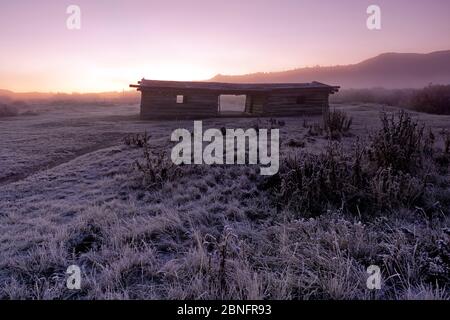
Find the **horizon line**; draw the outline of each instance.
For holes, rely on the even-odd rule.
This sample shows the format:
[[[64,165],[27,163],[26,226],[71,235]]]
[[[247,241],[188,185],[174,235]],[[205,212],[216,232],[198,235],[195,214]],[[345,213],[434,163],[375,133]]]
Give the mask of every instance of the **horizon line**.
[[[354,63],[347,64],[325,65],[305,66],[301,66],[293,68],[273,71],[261,71],[239,74],[233,74],[217,73],[208,79],[198,80],[172,80],[150,79],[152,80],[190,82],[213,82],[215,81],[210,81],[218,76],[227,77],[234,77],[247,76],[259,74],[267,74],[280,73],[305,69],[324,68],[343,67],[356,65],[383,55],[390,54],[405,54],[426,55],[446,52],[450,52],[450,49],[442,49],[440,50],[436,50],[424,52],[404,52],[388,51],[382,52]],[[66,95],[74,95],[78,94],[82,95],[95,94],[107,94],[131,92],[135,92],[135,90],[131,89],[126,85],[122,90],[98,91],[15,91],[14,89],[4,88],[0,88],[0,96],[3,91],[7,91],[13,94],[34,94],[59,95],[57,94]],[[141,78],[145,80],[145,77]]]

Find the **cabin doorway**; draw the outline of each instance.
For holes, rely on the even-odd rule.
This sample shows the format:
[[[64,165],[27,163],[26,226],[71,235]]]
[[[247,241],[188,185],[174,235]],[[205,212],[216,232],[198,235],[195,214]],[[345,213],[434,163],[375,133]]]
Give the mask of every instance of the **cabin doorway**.
[[[245,112],[246,100],[246,95],[220,95],[218,99],[218,113],[221,115],[237,115],[242,114]]]

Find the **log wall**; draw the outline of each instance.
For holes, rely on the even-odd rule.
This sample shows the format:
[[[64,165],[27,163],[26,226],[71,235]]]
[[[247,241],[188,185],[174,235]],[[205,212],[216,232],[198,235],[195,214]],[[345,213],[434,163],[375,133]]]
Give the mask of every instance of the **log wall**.
[[[210,117],[214,117],[218,115],[218,94],[205,92],[197,93],[188,93],[184,92],[176,93],[174,92],[142,91],[141,104],[141,119],[194,119]],[[177,95],[183,95],[184,99],[183,103],[176,103]]]
[[[327,111],[328,107],[328,99],[329,95],[327,92],[313,91],[303,91],[298,90],[295,92],[287,92],[273,93],[268,97],[264,107],[263,113],[269,116],[292,116],[315,115],[320,115]]]
[[[264,105],[266,104],[267,100],[267,96],[264,94],[247,94],[245,109],[245,112],[249,114],[258,115],[263,115],[264,111]]]
[[[196,119],[212,117],[216,117],[220,115],[218,111],[218,100],[221,92],[201,90],[171,90],[167,89],[161,90],[151,89],[153,90],[141,90],[142,95],[141,102],[141,119]],[[292,90],[265,92],[234,92],[237,94],[246,94],[245,112],[245,116],[296,116],[325,115],[328,111],[329,105],[328,101],[329,97],[329,92],[324,90],[297,89]],[[183,103],[176,103],[177,95],[183,95],[184,99]]]

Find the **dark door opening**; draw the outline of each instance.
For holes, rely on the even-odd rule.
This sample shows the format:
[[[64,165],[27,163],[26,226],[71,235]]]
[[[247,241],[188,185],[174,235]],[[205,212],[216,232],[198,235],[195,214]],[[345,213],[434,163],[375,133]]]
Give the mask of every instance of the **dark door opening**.
[[[246,95],[220,95],[218,101],[218,113],[221,114],[227,114],[231,115],[236,114],[241,114],[245,112],[246,99]]]

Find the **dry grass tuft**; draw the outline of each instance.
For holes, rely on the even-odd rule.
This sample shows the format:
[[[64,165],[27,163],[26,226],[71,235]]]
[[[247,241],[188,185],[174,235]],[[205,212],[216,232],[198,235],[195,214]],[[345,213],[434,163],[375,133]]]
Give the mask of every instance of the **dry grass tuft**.
[[[401,111],[388,117],[387,113],[382,113],[381,118],[382,128],[376,135],[372,137],[372,141],[370,151],[370,156],[376,163],[378,167],[388,168],[389,167],[394,170],[408,172],[416,168],[421,166],[422,157],[425,145],[424,132],[424,126],[413,120],[409,114],[405,111]]]
[[[341,135],[348,133],[350,129],[352,122],[352,118],[348,116],[345,112],[337,110],[332,110],[326,114],[324,121],[324,127],[327,133],[327,136],[335,140],[340,139]]]
[[[128,146],[135,146],[141,148],[148,144],[150,137],[147,133],[148,132],[144,132],[143,134],[138,133],[134,134],[130,134],[124,137],[124,144]]]
[[[143,178],[143,182],[146,187],[150,189],[154,188],[158,188],[162,186],[165,182],[170,181],[174,179],[181,174],[180,167],[173,164],[171,160],[169,160],[164,152],[154,155],[151,153],[146,132],[139,140],[140,143],[142,143],[143,151],[143,162],[136,160],[135,165],[136,170],[142,174]]]
[[[9,117],[16,116],[20,113],[19,112],[17,108],[11,105],[3,103],[0,103],[0,118],[3,117]]]

